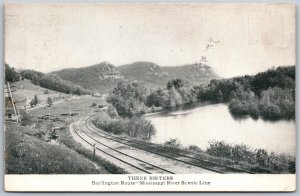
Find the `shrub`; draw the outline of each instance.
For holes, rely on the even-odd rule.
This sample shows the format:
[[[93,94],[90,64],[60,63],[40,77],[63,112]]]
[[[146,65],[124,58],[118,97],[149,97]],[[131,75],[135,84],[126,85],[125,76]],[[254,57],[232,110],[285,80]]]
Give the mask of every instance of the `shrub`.
[[[153,125],[147,120],[142,117],[126,118],[120,118],[122,117],[115,118],[111,118],[107,113],[103,112],[98,115],[94,117],[92,121],[97,127],[102,129],[105,131],[110,132],[117,135],[124,134],[134,138],[136,138],[144,140],[149,140],[151,136],[155,133],[155,129]]]
[[[33,107],[37,105],[39,101],[37,95],[34,95],[34,98],[31,100],[30,104],[32,108]]]
[[[110,104],[109,103],[107,111],[108,115],[112,118],[117,118],[118,117],[118,113],[115,107]]]
[[[53,103],[53,101],[51,97],[48,97],[47,99],[47,103],[50,107]]]
[[[27,126],[31,124],[32,123],[31,118],[31,116],[27,113],[25,112],[21,114],[21,125],[23,126]]]
[[[293,173],[295,165],[294,164],[295,158],[292,156],[283,154],[277,155],[273,152],[269,154],[266,150],[262,149],[258,149],[254,150],[251,149],[247,146],[243,144],[239,144],[233,145],[228,144],[223,141],[210,141],[209,146],[206,151],[209,154],[213,156],[222,157],[230,159],[238,163],[242,161],[250,164],[254,166],[251,171],[258,173]]]
[[[203,150],[197,146],[195,145],[190,145],[189,148],[189,150],[200,152],[203,152]]]
[[[268,154],[264,149],[258,149],[256,153],[256,157],[257,163],[261,166],[266,166],[268,163],[268,157],[269,159]]]
[[[171,138],[165,142],[164,145],[173,147],[177,148],[181,148],[182,146],[180,142],[177,138]]]
[[[210,141],[209,144],[209,146],[206,151],[207,151],[208,154],[215,156],[222,157],[226,157],[230,158],[231,156],[231,150],[232,152],[231,146],[223,141]]]

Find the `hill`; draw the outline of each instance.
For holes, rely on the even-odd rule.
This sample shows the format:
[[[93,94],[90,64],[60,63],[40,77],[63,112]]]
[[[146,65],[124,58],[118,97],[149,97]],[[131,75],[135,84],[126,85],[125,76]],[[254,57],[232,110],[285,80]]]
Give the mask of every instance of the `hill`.
[[[171,79],[178,78],[184,78],[190,80],[193,84],[205,83],[211,80],[212,79],[218,78],[218,76],[213,72],[212,68],[207,65],[203,64],[199,63],[201,64],[193,64],[180,66],[166,67],[162,67],[161,69],[166,72],[169,73]]]
[[[26,108],[29,109],[31,108],[30,103],[30,101],[34,99],[34,96],[37,96],[38,102],[36,106],[36,107],[43,106],[47,105],[47,99],[50,97],[54,102],[58,102],[71,98],[72,96],[68,94],[62,93],[44,88],[40,86],[34,84],[29,80],[25,79],[16,82],[11,85],[12,87],[12,91],[14,91],[12,94],[15,101],[18,109]],[[9,94],[5,94],[6,97]]]
[[[45,74],[37,71],[31,70],[23,70],[20,72],[20,76],[24,79],[24,78],[30,80],[33,84],[38,85],[45,88],[59,92],[70,94],[82,95],[83,94],[90,94],[91,92],[83,88],[79,85],[77,85],[69,81],[62,79],[61,77],[54,73]]]
[[[93,90],[102,93],[106,93],[115,86],[118,82],[122,80],[129,81],[137,81],[142,83],[146,86],[153,89],[159,87],[165,87],[167,82],[172,79],[179,78],[184,78],[192,82],[193,85],[195,85],[210,81],[212,79],[217,78],[217,76],[209,66],[201,64],[196,64],[180,66],[168,67],[162,67],[153,63],[149,62],[135,62],[131,64],[122,65],[117,67],[105,62],[102,63],[83,68],[71,69],[64,69],[59,71],[51,72],[66,80],[70,81],[73,83],[81,86],[87,89]]]
[[[108,90],[114,87],[120,80],[124,78],[124,76],[122,76],[117,68],[109,63],[104,62],[99,64],[98,64],[87,67],[81,68],[77,68],[65,69],[58,71],[53,72],[50,74],[55,74],[64,79],[65,80],[69,81],[77,85],[79,85],[86,89],[88,89],[96,91],[103,93],[104,92],[108,92]]]

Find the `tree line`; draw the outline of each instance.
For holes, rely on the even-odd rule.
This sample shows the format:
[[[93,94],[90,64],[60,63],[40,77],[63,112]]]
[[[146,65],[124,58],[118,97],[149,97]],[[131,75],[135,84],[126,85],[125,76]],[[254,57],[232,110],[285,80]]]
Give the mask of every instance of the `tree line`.
[[[22,77],[23,77],[29,80],[34,84],[52,90],[68,94],[72,94],[81,95],[88,94],[92,93],[90,91],[85,89],[78,85],[76,85],[68,81],[64,80],[55,74],[45,74],[37,71],[31,70],[22,70],[20,73]]]
[[[273,152],[270,153],[265,150],[260,148],[255,150],[243,144],[237,144],[233,145],[229,144],[224,141],[216,141],[214,140],[209,142],[209,145],[206,151],[208,154],[217,157],[221,157],[233,160],[236,164],[243,162],[245,162],[252,165],[256,165],[256,167],[251,168],[250,172],[251,171],[255,173],[295,173],[295,157],[290,155],[280,154],[276,154]]]
[[[229,79],[219,80],[212,80],[208,85],[197,87],[198,99],[202,101],[205,100],[219,103],[223,102],[228,104],[229,110],[234,116],[249,115],[254,118],[258,118],[260,116],[265,119],[273,120],[280,119],[291,119],[295,118],[295,66],[290,66],[288,67],[278,67],[277,69],[273,68],[257,74],[253,76],[248,75]]]
[[[196,101],[209,101],[215,103],[228,103],[229,110],[231,114],[236,116],[249,115],[254,118],[262,117],[263,118],[273,120],[286,118],[291,119],[295,118],[295,66],[279,67],[270,69],[252,76],[247,75],[228,79],[212,80],[207,84],[192,86],[188,80],[182,79],[172,79],[167,83],[165,88],[159,88],[153,92],[138,82],[128,83],[123,81],[118,83],[117,85],[109,95],[107,101],[115,107],[120,116],[127,117],[139,116],[147,112],[165,108],[172,107]]]
[[[4,80],[5,78],[5,85],[8,81],[9,82],[13,83],[20,80],[20,78],[16,70],[12,67],[11,67],[7,64],[5,64],[5,75]]]

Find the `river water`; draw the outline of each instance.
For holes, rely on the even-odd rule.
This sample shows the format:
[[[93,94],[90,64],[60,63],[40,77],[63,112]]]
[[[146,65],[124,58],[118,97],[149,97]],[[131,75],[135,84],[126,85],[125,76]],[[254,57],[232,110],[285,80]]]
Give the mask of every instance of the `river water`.
[[[171,138],[177,138],[184,147],[191,145],[195,145],[204,150],[208,147],[209,141],[216,140],[220,141],[222,140],[231,144],[245,144],[253,149],[260,148],[266,149],[268,152],[295,154],[296,150],[296,124],[294,120],[289,121],[285,120],[273,121],[268,121],[260,119],[255,120],[249,117],[236,119],[229,112],[227,105],[223,104],[210,104],[199,103],[190,105],[171,110],[172,111],[162,112],[145,117],[152,122],[158,132],[151,138],[151,142],[160,144]]]

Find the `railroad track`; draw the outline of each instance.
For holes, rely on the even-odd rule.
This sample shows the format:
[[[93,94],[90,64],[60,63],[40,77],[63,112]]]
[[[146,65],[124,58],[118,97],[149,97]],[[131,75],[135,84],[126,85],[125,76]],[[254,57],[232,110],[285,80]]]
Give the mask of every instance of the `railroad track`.
[[[118,150],[114,149],[103,143],[95,139],[87,133],[80,128],[80,123],[77,128],[76,126],[78,125],[73,124],[73,126],[75,134],[88,144],[93,147],[94,147],[94,145],[92,141],[91,143],[91,140],[95,142],[98,144],[95,148],[95,150],[99,151],[129,166],[134,168],[135,169],[141,171],[139,172],[150,174],[155,173],[174,174],[174,173],[170,171],[142,160],[132,156],[126,154]],[[89,138],[90,139],[87,139],[78,132],[82,132],[85,136]],[[99,146],[100,143],[101,149]]]
[[[94,115],[87,116],[81,119],[80,121],[84,120],[84,123],[85,127],[95,134],[106,139],[113,141],[135,148],[151,153],[171,159],[177,161],[194,166],[204,169],[212,171],[218,173],[244,173],[253,174],[252,172],[245,170],[217,163],[204,159],[197,158],[182,154],[181,153],[173,152],[169,150],[157,147],[154,147],[150,144],[144,143],[146,142],[141,142],[119,137],[105,132],[97,128],[90,122],[90,118]]]

